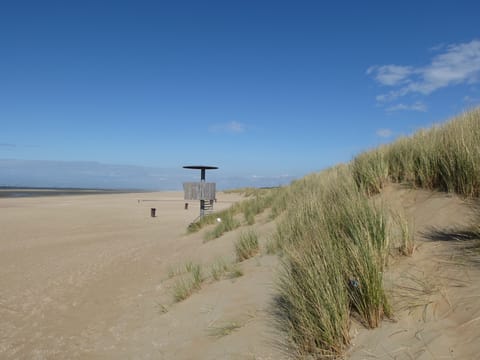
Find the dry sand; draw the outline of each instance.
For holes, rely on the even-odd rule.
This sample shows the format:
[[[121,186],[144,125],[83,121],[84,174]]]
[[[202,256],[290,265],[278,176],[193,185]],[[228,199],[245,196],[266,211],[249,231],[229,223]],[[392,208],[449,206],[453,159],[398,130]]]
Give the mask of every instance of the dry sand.
[[[247,358],[253,353],[268,359],[271,347],[265,313],[269,301],[275,257],[264,257],[242,264],[245,275],[239,279],[204,283],[202,290],[182,303],[173,304],[169,270],[190,261],[202,263],[208,276],[208,266],[218,257],[233,258],[233,241],[239,233],[230,233],[219,240],[203,243],[202,232],[186,236],[186,227],[198,214],[198,203],[191,203],[188,210],[184,209],[183,193],[153,193],[0,199],[0,359],[182,359]],[[227,207],[241,198],[237,195],[218,194],[217,210]],[[212,336],[212,330],[237,323],[239,328],[229,336]],[[150,207],[156,207],[157,217],[150,217]],[[274,226],[267,224],[266,231]]]
[[[388,204],[397,210],[402,209],[407,215],[414,226],[417,248],[412,257],[399,257],[390,267],[385,277],[393,299],[394,317],[391,321],[384,321],[378,329],[367,330],[356,323],[352,330],[354,336],[353,345],[348,354],[350,359],[394,359],[399,360],[426,359],[480,359],[480,263],[475,261],[478,257],[471,258],[465,255],[465,247],[470,243],[458,235],[472,223],[472,211],[469,204],[457,196],[418,190],[409,190],[400,186],[391,186],[383,192],[383,197]]]
[[[218,281],[206,280],[200,290],[182,302],[173,303],[171,271],[190,261],[201,263],[207,277],[212,263],[220,257],[233,261],[233,243],[245,227],[226,234],[219,239],[203,243],[203,231],[186,236],[186,226],[198,215],[198,204],[191,203],[185,211],[182,193],[155,193],[0,199],[0,359],[286,359],[290,357],[282,345],[283,335],[276,333],[269,315],[278,263],[277,257],[261,254],[242,263],[243,277]],[[383,195],[393,207],[405,209],[416,225],[418,248],[413,257],[393,261],[386,277],[394,296],[395,320],[384,322],[379,329],[367,330],[357,324],[353,325],[354,344],[347,354],[351,359],[477,359],[480,351],[480,266],[469,263],[459,252],[458,242],[427,240],[432,229],[442,230],[467,222],[469,208],[457,197],[391,187]],[[266,214],[257,218],[255,226],[262,244],[275,231],[275,222],[268,222]],[[241,197],[231,194],[218,194],[217,210],[227,207]],[[150,207],[157,208],[157,217],[150,218]]]

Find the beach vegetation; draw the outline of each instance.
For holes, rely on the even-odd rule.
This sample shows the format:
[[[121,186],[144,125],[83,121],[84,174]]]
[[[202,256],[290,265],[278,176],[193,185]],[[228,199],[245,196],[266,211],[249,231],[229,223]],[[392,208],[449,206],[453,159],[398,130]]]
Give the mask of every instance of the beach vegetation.
[[[201,265],[196,263],[190,262],[185,263],[185,273],[181,274],[179,278],[174,281],[173,288],[173,297],[175,302],[183,301],[196,291],[200,290],[203,280],[204,282]]]
[[[232,279],[244,275],[238,264],[226,261],[224,258],[217,258],[211,266],[210,272],[213,280],[218,281],[224,278]]]
[[[464,113],[441,125],[437,125],[429,129],[421,130],[410,136],[401,138],[394,142],[371,151],[360,154],[353,161],[353,167],[354,177],[358,185],[364,188],[370,193],[378,193],[387,181],[407,183],[415,187],[454,193],[467,197],[479,197],[480,190],[480,107]]]
[[[220,216],[217,221],[217,225],[210,231],[206,232],[204,237],[204,241],[209,241],[221,237],[225,233],[233,230],[240,226],[240,222],[237,220],[233,211],[227,211]]]
[[[237,261],[240,262],[249,258],[255,255],[259,252],[259,247],[258,236],[255,231],[250,229],[250,230],[241,233],[239,239],[234,243],[235,248],[235,252]]]

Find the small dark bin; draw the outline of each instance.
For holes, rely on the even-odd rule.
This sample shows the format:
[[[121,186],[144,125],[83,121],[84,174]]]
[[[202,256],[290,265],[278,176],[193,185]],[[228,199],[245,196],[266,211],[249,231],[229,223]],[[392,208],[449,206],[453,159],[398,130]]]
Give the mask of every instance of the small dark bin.
[[[189,204],[187,203],[185,203],[184,209],[187,210],[188,210],[188,208]]]
[[[155,217],[156,215],[156,208],[151,208],[151,217]]]

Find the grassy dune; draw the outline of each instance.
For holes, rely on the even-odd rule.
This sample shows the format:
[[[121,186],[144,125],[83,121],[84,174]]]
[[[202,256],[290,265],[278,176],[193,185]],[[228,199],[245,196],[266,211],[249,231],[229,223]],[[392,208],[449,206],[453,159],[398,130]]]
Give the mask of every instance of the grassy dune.
[[[466,113],[443,124],[400,139],[388,145],[358,155],[351,163],[335,167],[317,174],[312,174],[283,188],[266,190],[247,190],[249,198],[222,213],[206,217],[199,223],[192,225],[189,230],[196,231],[220,217],[223,221],[207,234],[207,238],[215,238],[240,225],[253,225],[256,215],[270,208],[270,219],[277,218],[277,231],[267,245],[267,253],[278,253],[281,257],[282,267],[278,283],[278,295],[275,301],[276,315],[280,328],[287,331],[293,347],[299,356],[312,356],[316,358],[341,356],[350,344],[350,327],[352,316],[368,328],[376,328],[383,319],[393,316],[389,299],[384,288],[383,274],[390,256],[411,255],[414,248],[412,231],[402,214],[393,213],[375,197],[388,182],[402,182],[414,187],[457,193],[463,197],[477,198],[480,194],[480,108]],[[258,245],[252,233],[237,242],[236,253],[238,262],[258,252]],[[480,234],[480,224],[473,230]]]
[[[390,253],[409,255],[413,250],[412,235],[408,225],[401,215],[391,213],[372,199],[372,195],[379,193],[387,182],[406,182],[412,186],[456,193],[468,197],[478,197],[480,193],[480,108],[459,116],[443,125],[419,132],[409,138],[402,138],[391,144],[359,155],[348,165],[338,167],[307,177],[292,184],[288,190],[290,205],[283,220],[279,223],[275,240],[277,249],[283,249],[283,270],[280,276],[279,287],[280,323],[287,329],[299,355],[334,356],[341,355],[350,342],[349,333],[350,315],[359,318],[368,329],[378,326],[382,318],[392,316],[391,308],[383,286],[383,273]],[[400,247],[398,252],[391,252],[393,244]],[[392,239],[394,233],[401,239]]]
[[[384,317],[392,314],[384,288],[382,275],[390,248],[390,234],[393,223],[390,214],[383,206],[375,204],[355,183],[349,166],[342,166],[314,175],[309,176],[292,185],[292,204],[287,210],[284,220],[279,223],[276,236],[277,247],[283,250],[283,270],[280,277],[278,302],[283,310],[283,316],[279,318],[283,328],[289,329],[290,335],[300,354],[339,355],[350,344],[349,331],[350,318],[352,311],[369,328],[376,327]]]
[[[352,165],[354,177],[358,185],[371,194],[379,192],[387,181],[400,182],[405,182],[417,187],[456,193],[468,197],[478,197],[480,193],[480,107],[461,115],[445,123],[426,130],[419,131],[412,136],[399,139],[393,143],[359,155],[353,161]]]

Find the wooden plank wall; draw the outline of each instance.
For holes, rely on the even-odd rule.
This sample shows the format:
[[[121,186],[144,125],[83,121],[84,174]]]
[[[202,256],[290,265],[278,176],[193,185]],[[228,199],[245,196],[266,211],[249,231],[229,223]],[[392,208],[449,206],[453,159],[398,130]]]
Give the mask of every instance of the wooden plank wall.
[[[189,182],[187,183],[183,183],[184,193],[184,200],[214,200],[216,196],[216,183],[198,182]]]

